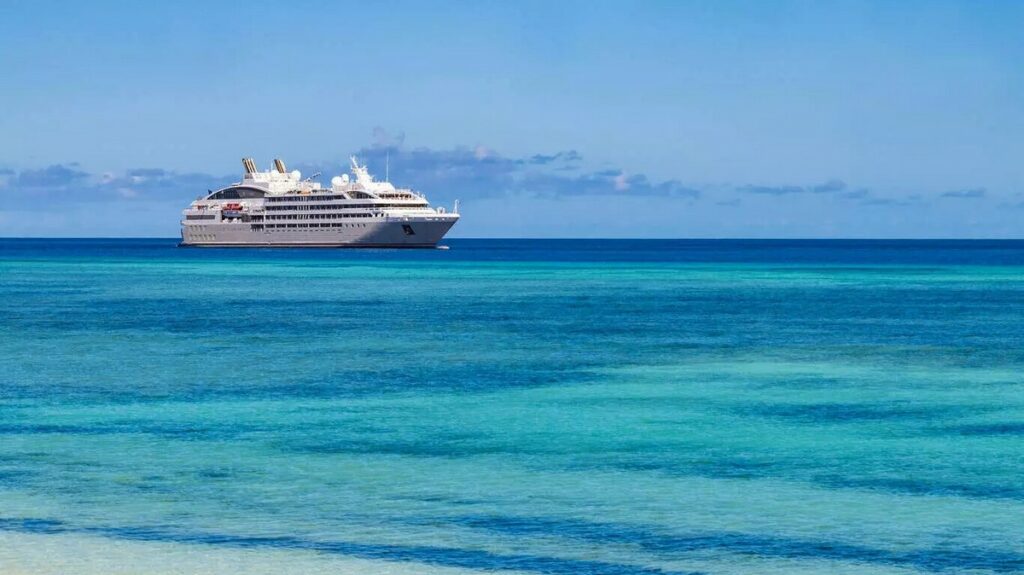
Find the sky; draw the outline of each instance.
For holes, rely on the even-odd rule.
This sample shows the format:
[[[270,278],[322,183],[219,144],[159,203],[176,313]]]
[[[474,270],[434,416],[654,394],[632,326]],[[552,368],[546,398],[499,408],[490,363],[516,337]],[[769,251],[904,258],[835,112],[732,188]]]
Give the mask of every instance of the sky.
[[[576,2],[227,2],[182,0],[174,3],[112,2],[1,2],[0,14],[0,237],[177,236],[181,211],[194,197],[240,178],[242,156],[253,156],[264,170],[276,156],[307,174],[322,171],[325,184],[356,153],[381,177],[389,158],[391,182],[423,191],[437,205],[461,200],[462,216],[453,237],[1018,238],[1024,230],[1024,2],[989,1],[817,2],[770,1]]]

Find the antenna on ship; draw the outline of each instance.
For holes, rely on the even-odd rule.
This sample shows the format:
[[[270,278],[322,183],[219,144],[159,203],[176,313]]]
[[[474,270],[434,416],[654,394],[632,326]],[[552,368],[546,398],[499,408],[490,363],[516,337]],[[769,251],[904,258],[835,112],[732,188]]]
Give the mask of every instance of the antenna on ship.
[[[385,181],[389,183],[389,163],[390,149],[389,147],[386,151],[386,172]]]

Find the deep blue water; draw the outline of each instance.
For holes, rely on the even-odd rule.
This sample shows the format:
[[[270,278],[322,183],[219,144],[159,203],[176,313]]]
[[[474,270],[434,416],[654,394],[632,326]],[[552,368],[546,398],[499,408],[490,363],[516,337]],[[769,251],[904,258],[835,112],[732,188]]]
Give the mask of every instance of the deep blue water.
[[[177,245],[177,239],[25,239],[0,238],[0,250],[4,257],[143,257],[199,259],[217,259],[233,252],[232,258],[350,260],[390,261],[399,260],[424,261],[513,262],[565,262],[754,263],[896,264],[999,265],[1024,266],[1024,240],[760,240],[726,239],[715,240],[577,239],[446,239],[441,244],[453,247],[452,251],[361,249],[357,250],[233,249],[212,249],[169,251],[168,247]]]
[[[16,240],[0,241],[0,532],[273,552],[282,549],[383,562],[417,573],[436,568],[547,573],[1024,573],[1024,241],[448,240],[449,250],[187,249],[170,240]],[[13,545],[0,552],[0,568],[32,551]],[[86,572],[85,559],[67,556],[62,563]]]

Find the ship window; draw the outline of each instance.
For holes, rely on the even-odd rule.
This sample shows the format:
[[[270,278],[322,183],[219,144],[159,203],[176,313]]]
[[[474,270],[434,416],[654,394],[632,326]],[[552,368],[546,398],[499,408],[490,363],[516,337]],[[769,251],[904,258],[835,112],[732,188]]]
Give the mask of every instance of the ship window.
[[[208,199],[246,199],[261,198],[265,196],[264,192],[260,190],[249,188],[228,188],[214,193],[209,196]]]

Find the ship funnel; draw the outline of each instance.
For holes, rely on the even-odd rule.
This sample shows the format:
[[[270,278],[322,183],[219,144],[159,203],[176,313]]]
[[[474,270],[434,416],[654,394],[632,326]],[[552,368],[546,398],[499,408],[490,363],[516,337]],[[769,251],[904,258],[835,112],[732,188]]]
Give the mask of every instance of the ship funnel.
[[[254,162],[253,158],[243,158],[242,161],[247,174],[253,174],[258,171]]]
[[[277,171],[282,174],[286,174],[287,173],[285,165],[283,161],[275,158],[274,160],[274,164]]]

